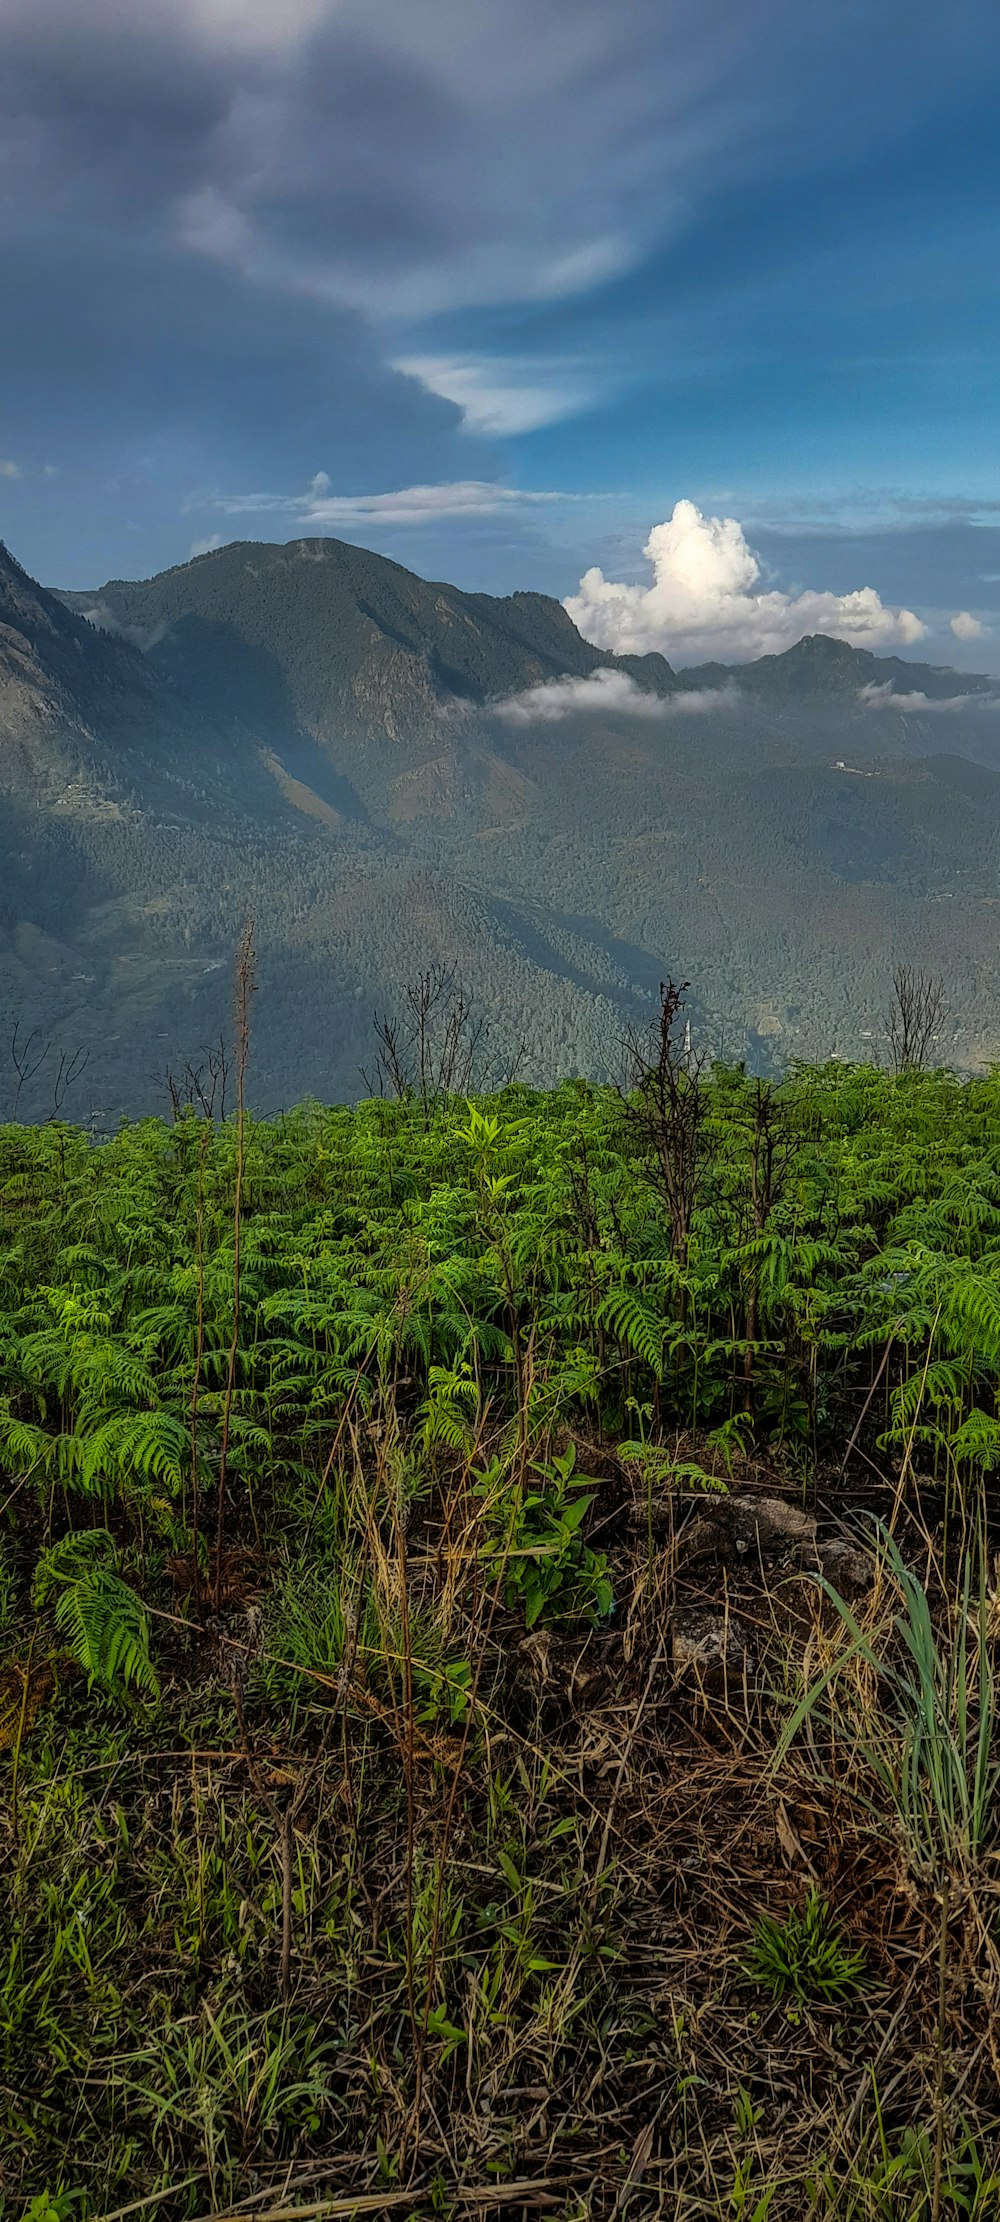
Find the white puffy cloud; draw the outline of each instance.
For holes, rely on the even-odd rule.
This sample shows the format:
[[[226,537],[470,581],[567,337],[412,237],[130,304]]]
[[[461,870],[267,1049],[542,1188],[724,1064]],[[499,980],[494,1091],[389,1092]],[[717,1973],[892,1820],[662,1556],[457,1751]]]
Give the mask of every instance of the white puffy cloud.
[[[673,715],[697,714],[733,708],[740,699],[736,688],[728,687],[682,691],[666,696],[642,690],[628,673],[600,667],[585,677],[566,676],[539,684],[491,706],[497,714],[514,724],[553,723],[582,712],[662,721]]]
[[[930,697],[923,691],[896,692],[890,681],[880,684],[870,684],[859,690],[858,701],[864,708],[877,710],[890,709],[901,713],[940,714],[956,714],[964,709],[969,699],[965,694],[941,698]]]
[[[0,459],[0,477],[8,479],[16,479],[20,477],[20,469],[17,463],[11,459]]]
[[[981,621],[968,611],[963,610],[956,613],[950,620],[950,630],[959,641],[969,641],[981,638],[985,630]]]
[[[713,657],[737,662],[784,650],[806,634],[825,633],[872,649],[921,639],[927,629],[911,610],[887,608],[874,588],[866,586],[844,595],[810,590],[795,596],[761,586],[761,569],[736,518],[705,517],[691,501],[680,500],[668,520],[653,527],[643,551],[653,568],[653,584],[647,587],[609,581],[597,566],[587,571],[564,606],[586,639],[621,654],[657,650],[681,662]]]

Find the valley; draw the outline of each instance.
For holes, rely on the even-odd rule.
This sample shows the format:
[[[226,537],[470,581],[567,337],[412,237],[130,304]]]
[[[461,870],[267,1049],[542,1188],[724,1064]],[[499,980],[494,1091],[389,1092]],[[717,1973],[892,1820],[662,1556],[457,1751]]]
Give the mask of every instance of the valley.
[[[359,1095],[375,1010],[392,1009],[421,965],[454,965],[505,1058],[524,1046],[524,1076],[546,1085],[571,1072],[614,1076],[623,1026],[651,1007],[662,976],[690,979],[704,1048],[766,1070],[802,1055],[879,1055],[891,964],[907,960],[944,979],[950,1017],[939,1055],[966,1069],[1000,1054],[1000,961],[996,933],[1000,852],[1000,717],[991,680],[869,654],[820,635],[750,665],[674,672],[660,655],[613,658],[584,641],[558,603],[538,594],[467,595],[336,540],[224,547],[152,579],[56,596],[0,555],[0,1024],[52,1041],[52,1058],[22,1101],[45,1114],[57,1052],[88,1051],[72,1110],[99,1124],[163,1105],[162,1071],[229,1027],[231,957],[245,915],[255,914],[261,959],[251,1088],[258,1108]]]

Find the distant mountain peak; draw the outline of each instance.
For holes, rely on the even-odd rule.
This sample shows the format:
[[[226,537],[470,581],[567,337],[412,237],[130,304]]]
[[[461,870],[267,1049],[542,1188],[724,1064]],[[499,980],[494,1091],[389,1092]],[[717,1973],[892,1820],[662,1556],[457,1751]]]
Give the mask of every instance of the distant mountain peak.
[[[810,696],[852,703],[867,686],[922,693],[929,699],[996,692],[996,680],[883,655],[821,632],[805,634],[789,648],[737,666],[714,661],[677,672],[661,654],[615,655],[585,640],[558,599],[526,588],[500,597],[425,578],[379,553],[333,536],[300,536],[290,542],[233,541],[141,581],[114,580],[88,593],[47,594],[30,582],[7,550],[0,550],[0,606],[6,569],[9,593],[38,595],[49,610],[56,601],[148,655],[163,677],[223,718],[256,718],[264,697],[320,744],[338,746],[342,737],[374,741],[431,738],[442,710],[465,706],[471,710],[552,680],[587,677],[600,667],[622,671],[647,693],[735,687],[742,695],[789,706]]]
[[[334,752],[347,740],[398,747],[410,740],[425,742],[439,733],[442,711],[465,705],[472,711],[498,698],[564,675],[584,677],[610,659],[582,638],[558,600],[528,591],[504,597],[465,592],[445,582],[429,581],[372,551],[332,537],[284,543],[236,542],[144,581],[111,581],[93,593],[65,597],[76,610],[99,609],[104,623],[148,648],[150,661],[183,692],[209,703],[214,713],[255,725],[269,706],[272,726],[298,730]],[[653,686],[668,667],[654,658]]]
[[[870,651],[857,648],[842,639],[822,633],[803,635],[799,641],[783,652],[783,660],[787,662],[794,660],[806,664],[817,663],[825,665],[838,664],[845,666],[852,665],[861,660],[867,662],[875,660]]]
[[[812,695],[853,700],[868,686],[886,687],[897,693],[919,692],[931,700],[960,695],[995,694],[997,682],[983,675],[960,672],[949,666],[920,664],[897,656],[879,655],[828,634],[807,634],[789,648],[741,665],[707,664],[686,668],[679,675],[686,688],[734,684],[742,694],[790,702]]]

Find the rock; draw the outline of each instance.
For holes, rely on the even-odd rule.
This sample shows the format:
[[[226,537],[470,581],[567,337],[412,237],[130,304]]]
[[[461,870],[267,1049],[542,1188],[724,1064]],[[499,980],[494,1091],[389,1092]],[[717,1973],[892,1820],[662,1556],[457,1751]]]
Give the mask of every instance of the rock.
[[[603,1685],[605,1677],[604,1647],[591,1636],[584,1641],[559,1641],[549,1630],[535,1629],[524,1637],[517,1646],[515,1656],[518,1679],[530,1688],[538,1699],[567,1700],[580,1708],[591,1703]]]
[[[679,1547],[682,1564],[713,1556],[768,1559],[791,1552],[815,1562],[816,1520],[798,1507],[777,1496],[759,1496],[748,1493],[720,1497],[707,1504],[680,1531]]]
[[[725,1506],[735,1547],[741,1553],[751,1552],[769,1555],[792,1548],[798,1551],[815,1552],[816,1520],[796,1506],[774,1496],[761,1497],[746,1494],[729,1498]]]
[[[680,1549],[684,1563],[691,1563],[701,1559],[718,1556],[722,1543],[729,1540],[724,1531],[724,1523],[717,1517],[699,1514],[685,1523],[680,1532]]]
[[[536,1629],[524,1637],[517,1646],[517,1662],[520,1675],[540,1690],[553,1686],[555,1678],[551,1671],[553,1643],[550,1633],[543,1629]]]
[[[836,1538],[818,1543],[817,1554],[821,1570],[834,1589],[846,1599],[863,1594],[872,1586],[874,1575],[873,1561],[868,1553],[849,1540]]]
[[[707,1687],[720,1687],[731,1677],[741,1678],[752,1662],[752,1647],[748,1631],[731,1616],[707,1610],[678,1613],[672,1627],[673,1663],[677,1675],[691,1675]]]

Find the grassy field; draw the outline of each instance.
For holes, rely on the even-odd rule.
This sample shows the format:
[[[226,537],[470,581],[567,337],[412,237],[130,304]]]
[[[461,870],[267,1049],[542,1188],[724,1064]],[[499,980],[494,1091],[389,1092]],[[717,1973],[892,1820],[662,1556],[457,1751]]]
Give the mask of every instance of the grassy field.
[[[465,1100],[430,1093],[274,1119],[144,1121],[99,1144],[64,1124],[0,1129],[0,1742],[3,1746],[0,2209],[38,2222],[203,2215],[608,2218],[978,2218],[1000,2214],[1000,1889],[996,1664],[1000,1619],[992,1476],[1000,1457],[1000,1077],[802,1067],[777,1086],[689,1065],[670,1026],[628,1095],[579,1084]]]

